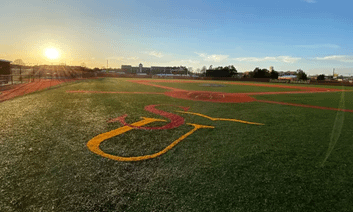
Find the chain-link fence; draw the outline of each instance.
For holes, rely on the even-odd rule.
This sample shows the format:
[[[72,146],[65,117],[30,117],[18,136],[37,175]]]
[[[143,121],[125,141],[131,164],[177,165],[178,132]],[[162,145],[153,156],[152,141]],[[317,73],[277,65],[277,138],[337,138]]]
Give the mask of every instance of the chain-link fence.
[[[25,66],[13,65],[11,68],[11,74],[7,75],[0,75],[0,86],[15,85],[17,84],[33,82],[33,81],[47,79],[58,80],[77,79],[94,77],[98,75],[88,69],[78,66],[55,66],[51,65],[35,66]]]

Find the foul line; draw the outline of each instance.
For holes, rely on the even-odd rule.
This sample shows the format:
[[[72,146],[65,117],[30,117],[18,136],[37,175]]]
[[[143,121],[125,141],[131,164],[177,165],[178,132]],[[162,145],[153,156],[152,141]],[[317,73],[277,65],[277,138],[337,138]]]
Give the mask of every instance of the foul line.
[[[310,108],[326,110],[341,111],[345,112],[349,112],[353,113],[353,110],[347,109],[336,108],[326,107],[310,105],[298,104],[292,103],[280,102],[264,100],[255,100],[258,102],[267,103],[276,104],[292,106],[301,107]]]
[[[343,126],[344,120],[344,114],[342,111],[344,110],[345,104],[344,92],[342,92],[341,97],[341,99],[339,105],[340,111],[338,111],[335,119],[334,124],[331,135],[329,146],[325,157],[321,165],[322,168],[331,154],[333,150],[336,145],[339,138],[340,137]]]
[[[230,121],[242,123],[248,124],[259,125],[265,125],[261,123],[252,122],[249,122],[241,120],[235,119],[220,118],[216,118],[208,116],[203,114],[190,112],[180,111],[175,111],[177,112],[186,114],[190,114],[195,115],[209,119],[213,121]]]

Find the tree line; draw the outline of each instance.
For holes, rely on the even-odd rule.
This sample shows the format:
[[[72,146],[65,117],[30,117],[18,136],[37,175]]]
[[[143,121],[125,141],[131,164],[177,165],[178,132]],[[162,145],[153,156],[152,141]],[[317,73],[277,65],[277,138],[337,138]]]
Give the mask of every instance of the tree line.
[[[226,66],[225,67],[219,66],[215,68],[214,69],[212,65],[207,69],[205,65],[201,70],[198,70],[201,72],[201,76],[212,77],[235,77],[239,74],[238,73],[237,69],[232,65]],[[252,71],[248,72],[247,74],[243,74],[242,78],[263,78],[278,79],[279,75],[278,71],[273,70],[269,71],[268,69],[262,69],[258,67],[257,67]],[[295,76],[296,75],[298,80],[308,80],[307,75],[303,70],[299,69],[297,69]]]

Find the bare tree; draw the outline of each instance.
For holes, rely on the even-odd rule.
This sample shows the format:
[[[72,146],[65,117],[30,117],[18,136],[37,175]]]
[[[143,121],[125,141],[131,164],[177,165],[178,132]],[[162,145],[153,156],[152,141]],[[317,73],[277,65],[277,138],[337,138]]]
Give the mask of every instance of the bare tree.
[[[203,66],[201,70],[201,74],[202,76],[206,76],[206,72],[207,70],[206,66]],[[210,67],[211,67],[211,66],[210,65]]]
[[[13,64],[16,65],[24,66],[25,64],[22,59],[17,59],[15,60],[14,60]]]

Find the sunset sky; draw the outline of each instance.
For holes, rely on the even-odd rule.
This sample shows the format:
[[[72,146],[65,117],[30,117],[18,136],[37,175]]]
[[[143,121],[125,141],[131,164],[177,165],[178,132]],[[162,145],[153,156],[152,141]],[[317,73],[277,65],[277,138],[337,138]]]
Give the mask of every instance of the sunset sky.
[[[307,74],[331,74],[334,67],[340,74],[353,75],[353,2],[348,0],[190,0],[169,1],[165,0],[103,0],[99,1],[87,0],[4,0],[0,8],[0,59],[10,60],[21,59],[28,64],[54,64],[65,63],[69,65],[79,65],[84,62],[90,68],[105,66],[109,59],[109,66],[119,68],[123,64],[130,64],[137,67],[140,62],[145,66],[184,66],[191,67],[195,70],[204,66],[224,66],[233,64],[239,72],[252,71],[255,67],[266,68],[273,66],[278,71],[303,69]],[[49,49],[57,50],[59,56],[49,59],[45,52]]]

